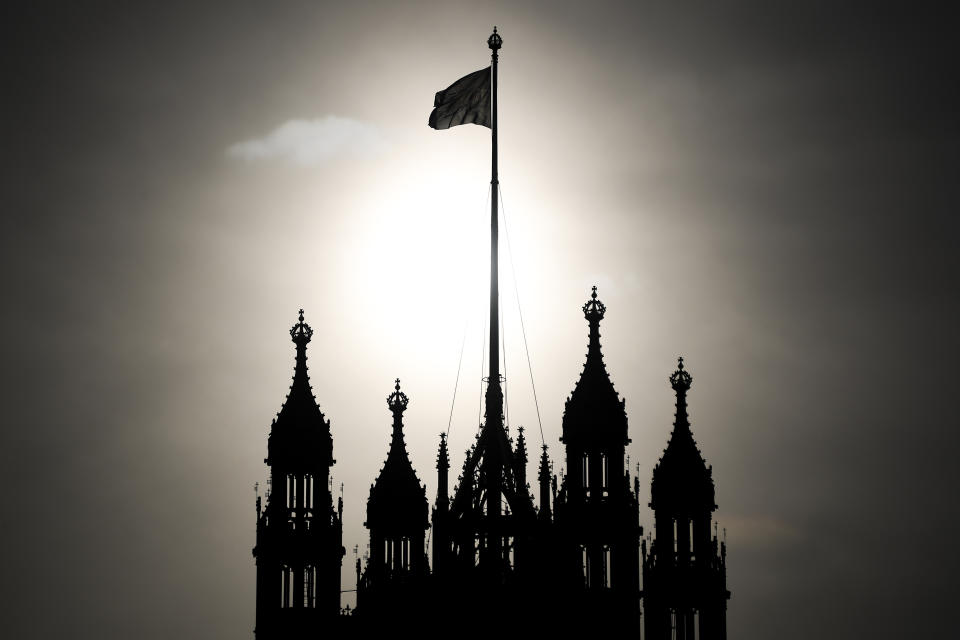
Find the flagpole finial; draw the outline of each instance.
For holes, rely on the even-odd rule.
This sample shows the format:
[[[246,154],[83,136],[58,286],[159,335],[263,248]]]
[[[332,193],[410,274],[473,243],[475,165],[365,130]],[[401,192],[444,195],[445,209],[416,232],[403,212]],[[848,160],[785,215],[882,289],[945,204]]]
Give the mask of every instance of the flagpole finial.
[[[497,32],[497,28],[494,26],[492,35],[489,37],[487,42],[490,49],[491,49],[495,52],[501,48],[502,44],[502,40],[501,36]]]

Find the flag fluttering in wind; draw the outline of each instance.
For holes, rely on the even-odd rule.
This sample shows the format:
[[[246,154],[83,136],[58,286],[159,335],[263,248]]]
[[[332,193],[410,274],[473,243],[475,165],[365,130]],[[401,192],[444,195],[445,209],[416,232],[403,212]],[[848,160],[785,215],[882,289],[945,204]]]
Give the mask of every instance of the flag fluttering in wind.
[[[491,128],[491,106],[490,102],[491,78],[491,68],[487,67],[462,77],[447,88],[436,93],[434,108],[429,117],[429,127],[439,130],[447,129],[453,126],[471,123]]]

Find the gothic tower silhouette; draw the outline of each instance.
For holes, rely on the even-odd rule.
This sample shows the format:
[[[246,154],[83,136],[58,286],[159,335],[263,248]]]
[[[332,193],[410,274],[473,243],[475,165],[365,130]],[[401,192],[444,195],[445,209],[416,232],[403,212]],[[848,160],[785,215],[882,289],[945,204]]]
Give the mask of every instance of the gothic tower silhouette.
[[[370,531],[370,554],[366,569],[358,585],[357,614],[362,614],[368,608],[378,612],[384,623],[390,625],[420,604],[416,600],[426,587],[426,579],[429,569],[425,549],[425,530],[429,528],[426,488],[422,486],[410,462],[404,441],[402,416],[408,405],[408,397],[400,389],[400,382],[397,378],[394,392],[387,397],[387,404],[393,416],[392,435],[387,459],[371,489],[367,504],[367,518],[365,525]]]
[[[537,475],[539,506],[535,507],[527,479],[527,446],[523,428],[511,439],[501,414],[488,415],[466,457],[451,501],[448,480],[450,458],[446,434],[441,434],[437,458],[438,488],[432,515],[432,568],[424,535],[430,528],[426,490],[413,468],[405,445],[403,415],[410,401],[397,382],[386,403],[393,419],[387,459],[370,489],[365,523],[370,535],[370,551],[365,567],[357,560],[357,607],[351,612],[340,610],[343,500],[334,508],[328,478],[333,455],[330,425],[317,406],[307,375],[306,347],[314,333],[301,316],[289,333],[296,346],[296,367],[289,393],[269,432],[268,453],[272,487],[265,509],[257,498],[257,630],[259,639],[337,634],[394,635],[398,622],[419,623],[417,634],[427,638],[456,633],[469,636],[542,634],[564,637],[595,633],[602,628],[652,640],[724,640],[726,636],[726,547],[711,530],[715,495],[713,477],[692,437],[685,399],[693,381],[681,360],[669,380],[676,394],[676,418],[669,442],[653,473],[650,507],[654,510],[655,537],[649,547],[639,523],[639,484],[625,465],[625,449],[629,441],[625,401],[616,391],[604,363],[598,328],[607,311],[595,288],[582,310],[589,327],[588,351],[581,374],[564,407],[562,434],[568,472],[558,486],[544,442]]]
[[[305,323],[301,308],[298,322],[289,331],[296,348],[295,372],[288,395],[270,430],[266,463],[270,468],[270,488],[265,509],[261,509],[261,500],[257,497],[257,522],[256,545],[253,551],[257,566],[256,636],[261,639],[288,638],[295,633],[317,635],[338,621],[340,610],[340,571],[344,550],[342,546],[342,499],[334,511],[329,482],[329,471],[333,463],[330,424],[318,407],[309,382],[306,349],[314,331]]]
[[[583,370],[574,390],[567,400],[562,422],[562,441],[565,445],[567,473],[555,507],[555,517],[561,544],[559,561],[564,571],[562,578],[569,587],[567,595],[573,599],[564,610],[570,612],[589,611],[589,616],[582,620],[588,628],[590,619],[597,617],[619,629],[639,632],[640,624],[638,571],[640,535],[638,501],[630,486],[629,474],[625,467],[625,447],[629,442],[625,401],[619,397],[606,369],[601,351],[599,326],[607,308],[597,297],[597,288],[593,287],[591,297],[583,306],[583,313],[589,325],[589,346]],[[541,495],[546,491],[541,477]]]
[[[653,473],[650,507],[654,510],[656,537],[647,555],[646,540],[642,546],[644,591],[645,633],[647,640],[724,640],[726,636],[726,603],[730,595],[726,588],[726,550],[715,534],[711,537],[712,514],[716,507],[712,467],[707,466],[693,438],[687,412],[686,396],[692,384],[692,377],[684,368],[681,356],[677,370],[668,378],[676,394],[676,412],[674,426],[669,442]]]

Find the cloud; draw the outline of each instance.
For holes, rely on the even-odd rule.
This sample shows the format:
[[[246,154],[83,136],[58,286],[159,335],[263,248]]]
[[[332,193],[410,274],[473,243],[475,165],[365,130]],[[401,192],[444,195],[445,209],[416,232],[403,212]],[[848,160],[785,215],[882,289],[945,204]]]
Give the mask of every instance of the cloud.
[[[364,157],[375,154],[383,150],[386,144],[378,129],[372,125],[349,118],[330,115],[322,118],[288,120],[264,136],[236,143],[230,146],[226,152],[228,156],[251,162],[259,162],[277,160],[305,167],[321,165],[338,156]]]

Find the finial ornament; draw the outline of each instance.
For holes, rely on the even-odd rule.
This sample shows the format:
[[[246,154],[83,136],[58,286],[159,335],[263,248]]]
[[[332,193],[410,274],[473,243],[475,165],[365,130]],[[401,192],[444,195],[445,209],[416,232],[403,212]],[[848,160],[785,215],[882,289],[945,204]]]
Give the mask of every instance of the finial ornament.
[[[583,311],[587,320],[592,320],[596,319],[598,321],[603,319],[606,309],[605,305],[597,298],[597,287],[593,286],[590,300],[587,301],[583,306]]]
[[[489,37],[487,42],[490,49],[491,49],[495,52],[502,47],[502,40],[501,36],[497,32],[497,28],[494,26],[492,35]]]
[[[692,386],[692,376],[684,369],[683,362],[683,358],[682,356],[678,358],[678,368],[669,378],[671,385],[675,391],[686,391]]]
[[[312,328],[304,322],[304,311],[301,307],[299,311],[298,323],[293,326],[290,330],[291,339],[298,344],[306,344],[311,340],[313,333]]]
[[[408,404],[408,398],[400,389],[400,381],[398,377],[395,382],[395,391],[387,397],[387,403],[392,412],[398,412],[402,413],[406,408]]]

